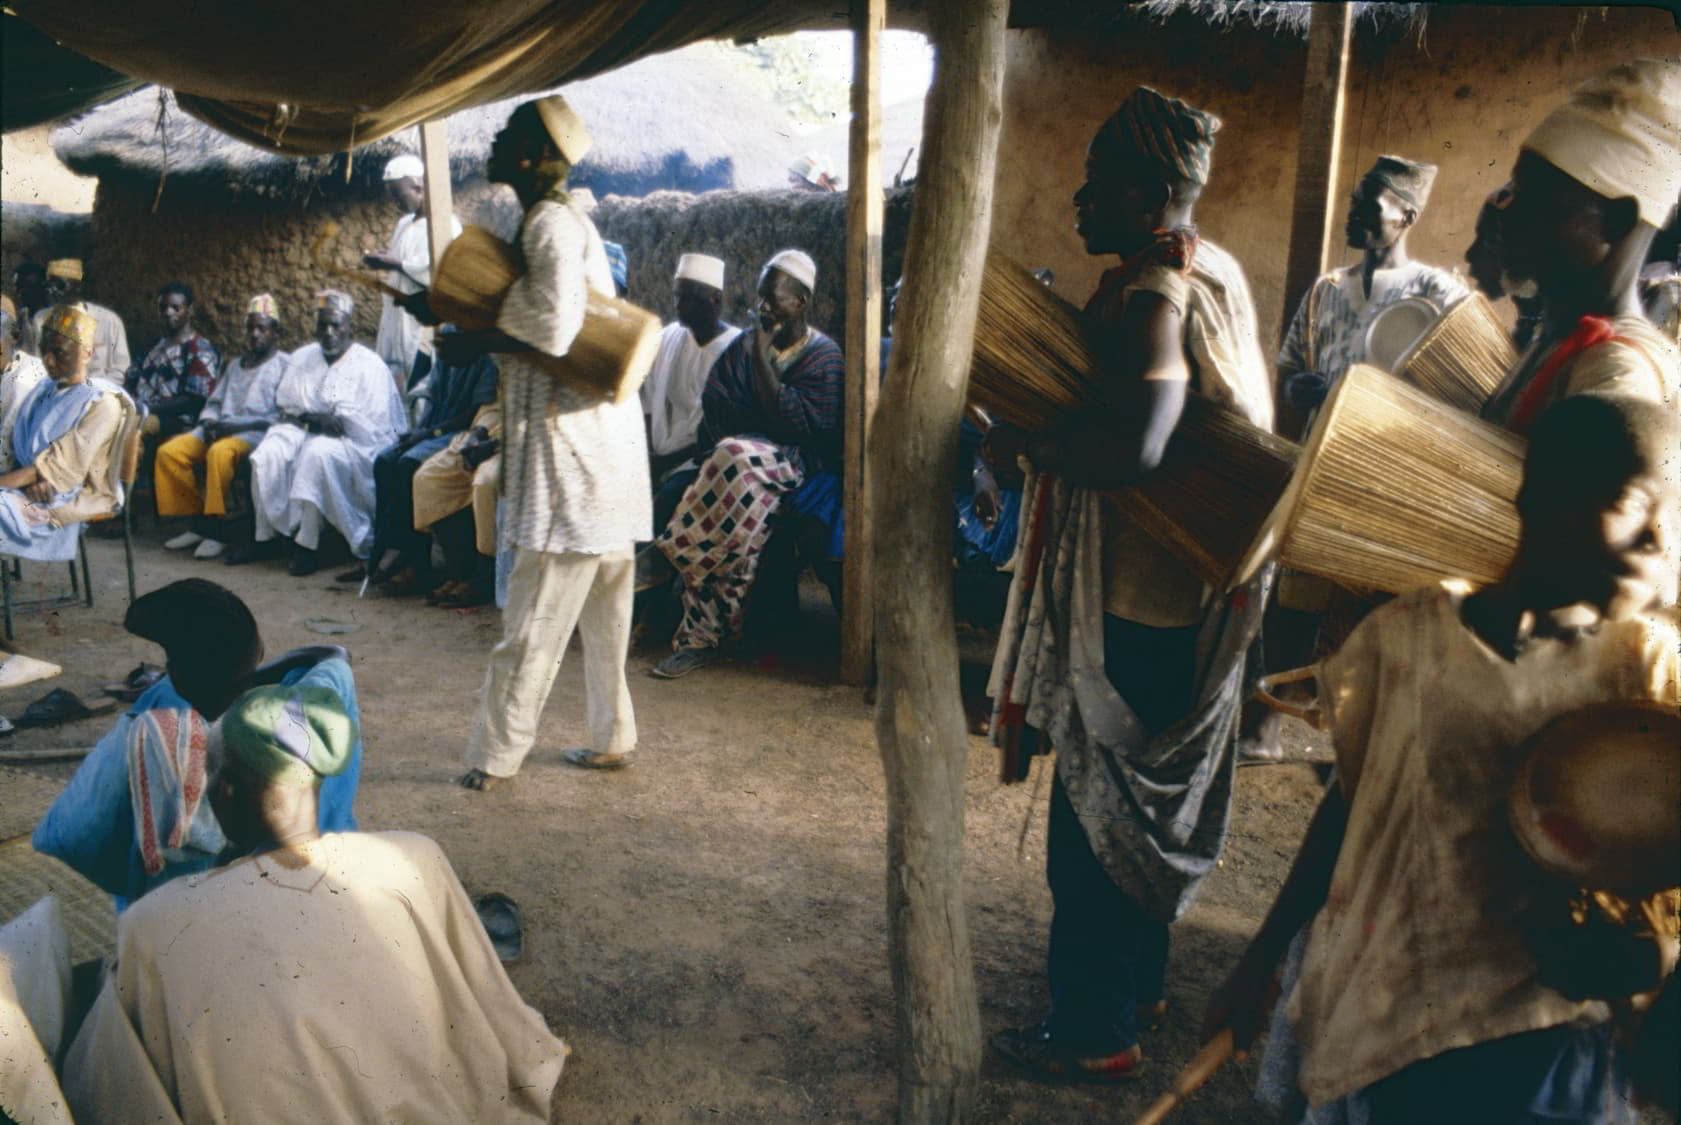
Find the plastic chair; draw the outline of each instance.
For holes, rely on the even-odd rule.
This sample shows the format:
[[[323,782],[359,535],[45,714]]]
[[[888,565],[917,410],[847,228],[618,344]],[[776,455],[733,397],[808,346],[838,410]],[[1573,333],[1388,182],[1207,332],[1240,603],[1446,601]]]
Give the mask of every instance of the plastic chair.
[[[141,425],[144,413],[125,392],[112,386],[110,393],[116,394],[123,409],[118,431],[111,444],[111,454],[107,467],[108,483],[115,500],[111,512],[90,518],[87,523],[121,518],[129,601],[133,601],[136,595],[130,500],[141,452]],[[21,579],[21,562],[17,558],[0,560],[0,615],[3,619],[5,639],[10,640],[14,634],[14,614],[17,609],[43,609],[69,605],[82,600],[90,609],[94,603],[90,564],[83,527],[78,529],[78,557],[68,561],[70,585],[68,593],[19,601],[13,598],[13,583]]]

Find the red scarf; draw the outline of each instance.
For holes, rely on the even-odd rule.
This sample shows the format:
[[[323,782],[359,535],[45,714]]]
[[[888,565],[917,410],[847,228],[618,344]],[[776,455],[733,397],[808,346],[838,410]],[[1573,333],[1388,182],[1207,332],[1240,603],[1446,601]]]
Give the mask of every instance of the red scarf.
[[[1554,385],[1565,368],[1584,351],[1617,338],[1611,318],[1583,315],[1572,333],[1555,345],[1543,361],[1528,384],[1518,396],[1507,423],[1509,430],[1524,435],[1551,399]]]

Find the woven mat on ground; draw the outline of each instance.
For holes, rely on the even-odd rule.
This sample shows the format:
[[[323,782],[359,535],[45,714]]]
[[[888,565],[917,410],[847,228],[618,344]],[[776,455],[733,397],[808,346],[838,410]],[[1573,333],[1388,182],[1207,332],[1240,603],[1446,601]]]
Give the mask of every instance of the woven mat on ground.
[[[57,898],[69,933],[73,963],[113,954],[115,950],[116,919],[111,897],[58,861],[34,851],[24,839],[0,845],[0,922],[14,918],[49,893]]]
[[[66,779],[44,776],[33,771],[0,765],[0,843],[31,833],[43,814],[64,788]]]

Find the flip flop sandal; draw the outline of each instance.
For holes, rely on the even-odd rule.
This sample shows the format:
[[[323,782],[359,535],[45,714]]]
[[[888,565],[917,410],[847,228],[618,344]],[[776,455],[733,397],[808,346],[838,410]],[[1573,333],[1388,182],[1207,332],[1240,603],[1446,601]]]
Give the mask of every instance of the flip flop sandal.
[[[1002,1030],[990,1038],[989,1044],[1000,1057],[1040,1079],[1055,1082],[1107,1084],[1128,1082],[1139,1077],[1145,1071],[1144,1060],[1140,1058],[1132,1063],[1100,1068],[1088,1066],[1056,1048],[1042,1027]]]
[[[607,771],[624,769],[632,765],[632,753],[626,753],[614,755],[602,754],[588,748],[574,748],[563,751],[562,758],[572,765],[586,769]]]
[[[463,593],[439,599],[435,604],[438,608],[458,610],[474,608],[492,603],[494,599],[494,591],[468,585]]]
[[[142,662],[129,672],[120,684],[106,685],[101,689],[113,697],[127,702],[131,702],[164,677],[165,671],[162,667],[146,662]]]
[[[25,729],[51,726],[88,717],[97,713],[72,692],[59,687],[28,704],[23,714],[13,721],[17,729]],[[107,696],[105,698],[113,707],[116,701]]]
[[[473,905],[499,959],[505,963],[517,960],[523,953],[523,926],[520,908],[512,898],[499,892],[492,892],[477,899]]]
[[[427,595],[425,600],[428,605],[437,605],[444,599],[458,596],[468,588],[468,584],[458,580],[446,580],[433,588]]]

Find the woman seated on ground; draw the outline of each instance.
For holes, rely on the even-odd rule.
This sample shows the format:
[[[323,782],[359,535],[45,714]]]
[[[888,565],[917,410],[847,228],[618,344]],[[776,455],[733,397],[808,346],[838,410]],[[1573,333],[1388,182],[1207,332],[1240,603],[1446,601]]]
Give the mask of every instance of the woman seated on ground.
[[[34,831],[33,848],[57,858],[117,898],[119,909],[170,879],[213,867],[227,842],[205,796],[207,781],[205,764],[210,725],[247,689],[266,684],[318,686],[335,694],[351,717],[360,720],[347,651],[336,646],[303,647],[259,668],[263,650],[255,619],[243,601],[218,583],[190,578],[145,594],[132,603],[124,619],[125,629],[165,648],[167,674],[147,689],[89,755]],[[361,739],[355,739],[345,770],[321,786],[320,826],[323,831],[355,830],[353,806],[361,762]]]
[[[39,383],[20,406],[12,435],[13,458],[20,467],[0,474],[0,554],[46,561],[73,559],[77,551],[78,523],[110,514],[118,504],[110,483],[110,461],[124,415],[121,400],[112,388],[89,382],[88,370],[97,324],[93,316],[79,305],[59,305],[50,310],[42,329],[41,358],[51,380]]]

